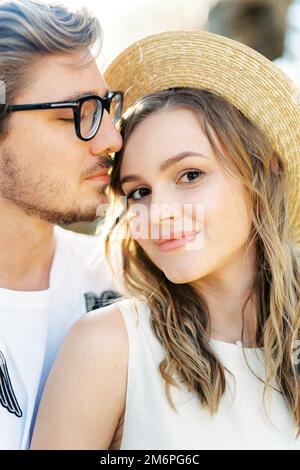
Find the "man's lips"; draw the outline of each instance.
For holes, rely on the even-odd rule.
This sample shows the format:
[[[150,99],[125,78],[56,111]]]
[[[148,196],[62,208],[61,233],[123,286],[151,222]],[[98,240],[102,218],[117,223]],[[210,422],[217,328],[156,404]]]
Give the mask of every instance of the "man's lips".
[[[86,178],[86,180],[96,181],[105,183],[109,183],[110,181],[110,176],[108,173],[107,169],[105,169],[100,171],[99,171],[95,174],[92,176]]]

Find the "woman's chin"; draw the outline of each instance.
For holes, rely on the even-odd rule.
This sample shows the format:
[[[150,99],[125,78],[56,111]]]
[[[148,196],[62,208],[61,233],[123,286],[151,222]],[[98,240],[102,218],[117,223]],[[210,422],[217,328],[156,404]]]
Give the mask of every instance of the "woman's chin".
[[[175,269],[169,270],[171,271],[164,270],[165,275],[169,281],[175,284],[184,284],[193,282],[199,279],[202,276],[196,275],[192,276],[190,272],[176,271]]]

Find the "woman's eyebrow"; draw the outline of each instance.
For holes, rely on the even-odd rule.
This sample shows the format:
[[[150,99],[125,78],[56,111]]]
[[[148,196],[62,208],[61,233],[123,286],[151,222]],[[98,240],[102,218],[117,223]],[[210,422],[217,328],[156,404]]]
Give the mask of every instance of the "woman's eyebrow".
[[[207,156],[197,152],[187,151],[179,153],[179,154],[169,158],[165,161],[164,161],[160,167],[160,171],[165,171],[173,165],[177,163],[185,158],[193,156],[197,156],[211,160],[211,158]],[[133,175],[128,175],[122,178],[120,183],[121,187],[124,183],[136,181],[141,179],[143,178],[138,175]]]
[[[198,156],[203,158],[210,159],[211,158],[207,156],[197,152],[187,151],[179,153],[179,154],[169,158],[165,161],[164,161],[160,167],[160,171],[164,171],[171,167],[171,166],[185,158],[192,156]]]

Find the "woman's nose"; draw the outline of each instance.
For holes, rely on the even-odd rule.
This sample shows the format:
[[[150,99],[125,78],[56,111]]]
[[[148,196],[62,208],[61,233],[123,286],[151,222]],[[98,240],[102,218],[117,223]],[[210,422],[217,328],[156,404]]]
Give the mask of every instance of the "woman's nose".
[[[176,203],[159,203],[153,202],[150,209],[151,211],[151,219],[152,223],[159,224],[165,223],[178,220],[182,214],[181,206]]]

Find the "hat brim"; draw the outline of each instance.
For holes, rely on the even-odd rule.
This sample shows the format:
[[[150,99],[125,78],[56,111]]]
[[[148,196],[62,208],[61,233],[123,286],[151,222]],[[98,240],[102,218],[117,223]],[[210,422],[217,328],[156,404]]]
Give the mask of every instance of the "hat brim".
[[[110,89],[124,91],[124,112],[141,97],[154,92],[173,87],[191,87],[209,90],[224,97],[260,127],[269,138],[274,148],[286,163],[289,220],[291,225],[291,236],[300,244],[300,91],[290,79],[276,66],[263,56],[245,45],[222,36],[202,31],[170,31],[150,36],[136,42],[119,54],[103,74]]]

